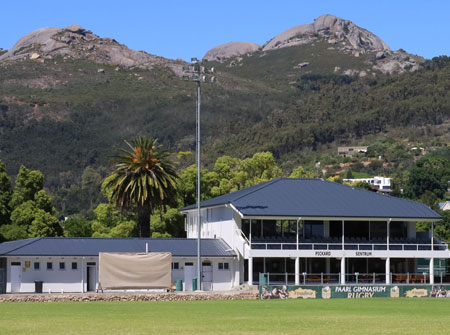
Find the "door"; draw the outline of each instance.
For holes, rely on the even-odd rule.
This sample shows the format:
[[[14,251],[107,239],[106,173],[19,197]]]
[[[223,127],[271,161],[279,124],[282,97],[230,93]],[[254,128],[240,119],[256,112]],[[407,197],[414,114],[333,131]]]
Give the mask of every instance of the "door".
[[[193,265],[193,263],[185,263],[184,270],[184,281],[185,285],[184,290],[187,291],[192,291],[192,281],[195,276],[195,268]]]
[[[10,276],[11,286],[11,292],[20,292],[21,282],[22,270],[21,266],[21,262],[12,262],[11,265],[11,272]]]
[[[87,265],[87,291],[90,292],[94,292],[96,289],[96,266],[94,265]]]
[[[202,290],[205,291],[211,291],[212,289],[212,267],[210,262],[203,262],[202,267]]]
[[[6,293],[6,270],[4,268],[0,268],[0,294],[2,294]]]
[[[0,294],[2,294],[6,293],[6,263],[6,258],[0,258]]]

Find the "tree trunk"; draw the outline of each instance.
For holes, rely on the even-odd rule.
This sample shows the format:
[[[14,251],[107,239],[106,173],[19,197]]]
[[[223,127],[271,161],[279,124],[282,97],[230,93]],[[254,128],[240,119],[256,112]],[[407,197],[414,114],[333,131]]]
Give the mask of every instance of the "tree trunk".
[[[139,237],[150,237],[150,218],[151,212],[149,207],[144,206],[140,206],[138,209],[138,221]]]

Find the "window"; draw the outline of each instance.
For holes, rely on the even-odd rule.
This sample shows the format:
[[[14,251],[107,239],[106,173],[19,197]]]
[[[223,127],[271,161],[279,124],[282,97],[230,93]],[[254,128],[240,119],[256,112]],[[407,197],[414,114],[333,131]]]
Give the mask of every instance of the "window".
[[[60,262],[59,265],[59,269],[61,270],[65,270],[65,263],[64,262]]]
[[[228,262],[220,263],[222,262],[218,263],[218,269],[221,270],[229,270],[229,264]]]
[[[47,270],[52,270],[53,268],[53,263],[51,262],[47,262]]]
[[[177,262],[173,262],[172,265],[172,269],[174,270],[178,270],[179,268],[179,263]]]
[[[77,262],[72,262],[72,270],[77,270]]]
[[[187,262],[186,261],[185,266],[193,266],[193,262]]]
[[[21,266],[21,262],[11,262],[11,265],[14,266]]]
[[[34,270],[39,270],[40,268],[40,263],[38,262],[34,262]]]

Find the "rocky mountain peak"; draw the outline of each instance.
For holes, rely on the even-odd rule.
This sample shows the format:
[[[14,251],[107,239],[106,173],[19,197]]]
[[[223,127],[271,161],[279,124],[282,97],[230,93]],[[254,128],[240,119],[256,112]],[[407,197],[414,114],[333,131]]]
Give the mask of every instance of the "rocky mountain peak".
[[[336,39],[342,41],[347,41],[353,48],[373,51],[390,50],[387,44],[374,34],[367,30],[356,25],[351,21],[342,19],[332,15],[327,14],[316,18],[313,23],[300,25],[290,28],[269,41],[263,48],[264,51],[280,48],[309,43],[313,41],[318,34],[330,40]]]
[[[43,61],[58,56],[77,59],[87,59],[102,64],[110,64],[119,65],[125,67],[135,67],[150,68],[155,65],[167,66],[173,69],[177,73],[182,71],[177,61],[173,61],[141,51],[132,50],[116,41],[112,38],[102,38],[76,24],[73,24],[64,28],[42,28],[34,31],[24,36],[8,51],[0,56],[0,62],[14,61],[26,58]]]
[[[211,49],[207,52],[203,58],[209,60],[209,61],[214,60],[218,60],[242,55],[246,54],[251,53],[258,50],[261,46],[257,44],[248,42],[230,42],[215,47]]]

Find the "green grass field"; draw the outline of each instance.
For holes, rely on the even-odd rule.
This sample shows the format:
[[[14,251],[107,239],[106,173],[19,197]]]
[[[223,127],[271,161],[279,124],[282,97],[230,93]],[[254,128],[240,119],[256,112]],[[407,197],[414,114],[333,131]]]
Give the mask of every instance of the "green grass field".
[[[329,300],[213,301],[179,302],[85,302],[63,303],[0,303],[0,334],[149,334],[313,334],[450,334],[450,299],[380,299],[354,300],[341,299]]]

